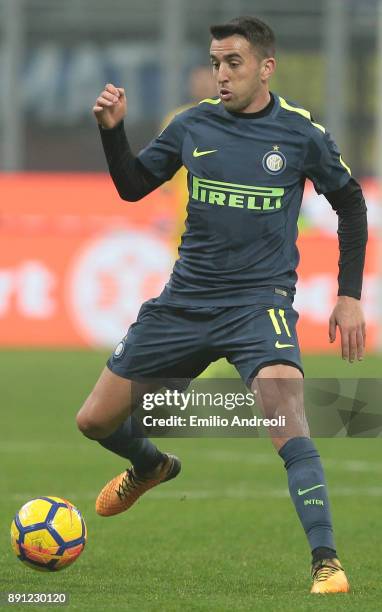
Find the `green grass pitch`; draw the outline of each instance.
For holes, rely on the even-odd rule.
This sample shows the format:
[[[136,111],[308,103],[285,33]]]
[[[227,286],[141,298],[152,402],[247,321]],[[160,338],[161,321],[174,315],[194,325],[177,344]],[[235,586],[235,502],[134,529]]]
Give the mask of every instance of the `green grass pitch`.
[[[124,461],[84,438],[75,430],[74,415],[90,390],[105,360],[105,353],[86,351],[0,351],[1,425],[0,431],[1,467],[1,518],[0,591],[35,592],[68,592],[70,600],[68,610],[99,611],[114,610],[166,612],[177,611],[235,612],[240,611],[378,611],[382,609],[381,565],[380,548],[382,490],[381,439],[347,439],[317,440],[325,466],[330,489],[338,549],[352,584],[352,595],[309,596],[309,550],[288,495],[285,471],[267,439],[173,439],[160,441],[161,448],[180,454],[184,470],[179,478],[150,492],[126,514],[106,519],[95,515],[94,499],[106,480],[126,467]],[[9,543],[9,527],[15,511],[30,498],[40,495],[55,495],[69,498],[82,512],[88,525],[88,543],[82,556],[73,566],[56,574],[39,573],[26,568],[15,558]],[[349,376],[380,377],[381,359],[370,357],[363,363],[350,366],[335,356],[305,358],[306,375],[311,376]],[[213,365],[212,375],[229,374],[233,371]],[[26,605],[13,608],[26,610]]]

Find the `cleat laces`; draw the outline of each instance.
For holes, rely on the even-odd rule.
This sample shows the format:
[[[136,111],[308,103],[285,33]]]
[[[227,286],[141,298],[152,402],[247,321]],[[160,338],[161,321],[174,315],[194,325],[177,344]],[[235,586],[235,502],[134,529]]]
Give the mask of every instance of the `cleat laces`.
[[[138,497],[142,493],[142,489],[149,483],[149,479],[140,478],[136,475],[132,467],[127,469],[126,474],[123,478],[119,484],[118,488],[119,489],[115,491],[120,501],[124,501],[128,497]]]
[[[320,566],[313,568],[312,573],[312,577],[315,582],[322,582],[327,580],[339,571],[343,571],[343,567],[334,565],[330,560],[322,560]]]

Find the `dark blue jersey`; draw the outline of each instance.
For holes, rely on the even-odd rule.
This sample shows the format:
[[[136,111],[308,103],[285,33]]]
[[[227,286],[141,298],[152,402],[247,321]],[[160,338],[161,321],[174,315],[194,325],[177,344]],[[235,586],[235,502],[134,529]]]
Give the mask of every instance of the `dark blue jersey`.
[[[284,288],[293,293],[297,278],[296,269],[299,259],[296,243],[297,235],[297,222],[306,178],[311,179],[318,193],[327,193],[340,189],[349,181],[350,171],[342,159],[336,145],[323,127],[313,121],[309,112],[274,94],[274,104],[270,114],[257,114],[229,113],[219,99],[207,99],[196,106],[176,116],[167,128],[139,154],[139,161],[161,181],[169,180],[183,164],[188,170],[189,201],[187,207],[186,229],[182,237],[179,252],[171,277],[159,299],[165,303],[205,305],[236,305],[253,303],[262,287]]]

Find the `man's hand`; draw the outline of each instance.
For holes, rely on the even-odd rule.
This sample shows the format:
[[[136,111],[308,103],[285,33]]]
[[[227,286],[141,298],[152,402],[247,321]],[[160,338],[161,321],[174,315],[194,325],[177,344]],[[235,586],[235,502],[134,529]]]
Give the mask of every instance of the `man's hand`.
[[[116,88],[113,84],[108,84],[97,99],[93,111],[98,123],[105,129],[112,129],[125,117],[127,110],[127,102],[124,89],[122,88]]]
[[[366,337],[366,328],[362,308],[358,299],[346,296],[339,296],[337,303],[329,319],[329,339],[332,344],[336,338],[336,328],[338,324],[341,336],[341,340],[342,358],[352,363],[357,356],[358,361],[363,359]]]

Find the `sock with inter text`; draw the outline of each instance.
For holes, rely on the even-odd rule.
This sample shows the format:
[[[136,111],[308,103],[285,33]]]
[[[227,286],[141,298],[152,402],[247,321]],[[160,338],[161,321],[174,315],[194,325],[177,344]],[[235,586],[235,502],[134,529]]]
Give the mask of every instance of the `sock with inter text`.
[[[113,433],[106,438],[97,440],[103,447],[118,455],[131,461],[135,471],[139,474],[144,474],[153,470],[166,458],[153,443],[147,438],[138,420],[133,416],[126,419]]]
[[[327,486],[319,454],[312,440],[306,437],[297,437],[288,440],[279,451],[279,455],[284,461],[284,465],[287,471],[290,495],[308,539],[312,552],[313,563],[325,558],[337,557],[335,547]]]

